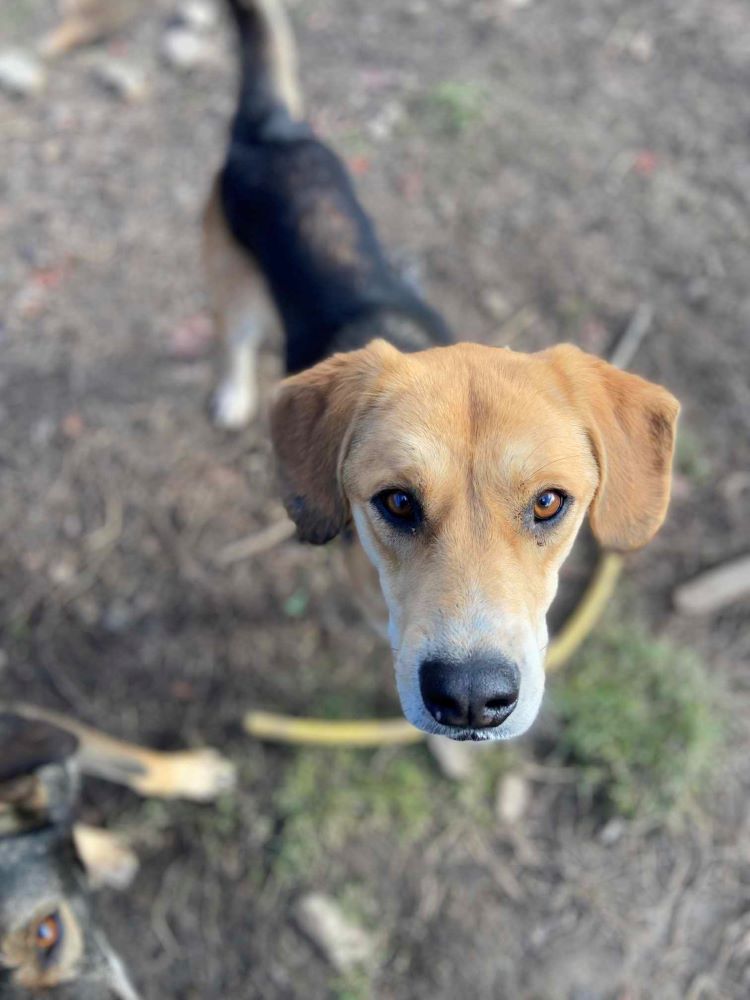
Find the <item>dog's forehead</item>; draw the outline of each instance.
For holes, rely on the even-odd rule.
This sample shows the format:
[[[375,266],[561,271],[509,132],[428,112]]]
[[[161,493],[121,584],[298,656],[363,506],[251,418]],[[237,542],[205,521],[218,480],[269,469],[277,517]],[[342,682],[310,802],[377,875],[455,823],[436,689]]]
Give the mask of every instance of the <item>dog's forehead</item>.
[[[4,932],[30,919],[39,907],[63,897],[69,893],[71,879],[64,877],[64,867],[61,862],[57,831],[48,828],[21,836],[0,839],[0,932]]]
[[[551,368],[543,359],[502,349],[472,344],[460,344],[445,348],[437,348],[413,354],[400,354],[384,372],[378,391],[379,402],[398,410],[400,416],[410,416],[415,425],[425,429],[450,424],[456,436],[475,438],[493,432],[500,425],[532,426],[537,422],[558,418],[562,412],[572,415],[571,407],[552,374]]]
[[[588,471],[589,450],[585,433],[578,416],[545,363],[536,357],[479,345],[462,344],[395,358],[384,374],[355,438],[355,450],[369,462],[373,456],[402,468],[427,467],[437,476],[462,469],[470,457],[477,474],[483,465],[487,470],[522,478],[532,476],[539,466],[568,457],[574,467],[579,456]]]

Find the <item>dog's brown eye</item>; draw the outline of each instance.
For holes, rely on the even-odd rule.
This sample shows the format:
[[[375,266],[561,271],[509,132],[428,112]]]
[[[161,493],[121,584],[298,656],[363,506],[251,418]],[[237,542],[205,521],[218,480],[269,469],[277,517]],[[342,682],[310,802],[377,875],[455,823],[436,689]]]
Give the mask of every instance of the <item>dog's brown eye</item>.
[[[413,532],[422,520],[422,511],[418,501],[409,491],[398,489],[389,489],[381,492],[372,498],[372,502],[384,517],[395,527]]]
[[[62,936],[62,927],[59,915],[55,912],[46,916],[38,922],[35,929],[34,938],[37,949],[46,955],[50,953],[59,942]]]
[[[405,519],[413,517],[414,507],[413,500],[408,493],[400,491],[393,491],[385,494],[383,498],[384,504],[390,513],[396,517]]]
[[[533,511],[534,517],[536,521],[548,521],[555,517],[562,510],[565,500],[565,496],[560,492],[556,490],[547,490],[538,496],[534,504]]]

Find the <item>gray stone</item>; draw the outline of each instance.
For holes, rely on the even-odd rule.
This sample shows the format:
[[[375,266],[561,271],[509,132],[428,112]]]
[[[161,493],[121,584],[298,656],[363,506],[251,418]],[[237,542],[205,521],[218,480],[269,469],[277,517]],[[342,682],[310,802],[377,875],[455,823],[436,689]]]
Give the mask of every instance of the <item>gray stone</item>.
[[[333,967],[341,973],[345,973],[372,960],[376,949],[374,937],[350,919],[331,897],[318,893],[310,893],[300,898],[294,912],[294,919],[300,929],[320,951]]]
[[[214,42],[186,27],[175,27],[167,30],[164,35],[162,42],[162,56],[169,66],[181,72],[189,72],[193,70],[217,64],[219,60],[218,50]]]
[[[15,97],[25,97],[38,94],[44,89],[46,82],[46,72],[41,62],[31,54],[20,49],[8,49],[0,54],[0,89]]]
[[[148,90],[147,76],[141,68],[123,60],[107,59],[96,63],[93,68],[94,77],[104,89],[121,99],[125,101],[134,103],[142,100],[146,97]]]

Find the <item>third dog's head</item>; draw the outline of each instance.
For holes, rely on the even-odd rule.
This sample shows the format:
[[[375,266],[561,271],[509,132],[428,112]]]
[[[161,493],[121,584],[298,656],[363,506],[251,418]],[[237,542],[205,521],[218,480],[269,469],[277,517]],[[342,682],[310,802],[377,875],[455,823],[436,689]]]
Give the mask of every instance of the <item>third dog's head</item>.
[[[53,1000],[138,1000],[120,963],[95,920],[84,871],[74,844],[72,820],[78,785],[74,754],[78,743],[73,736],[44,722],[33,721],[12,713],[0,712],[0,996],[5,1000],[38,997]]]
[[[532,356],[468,343],[406,355],[380,340],[365,349],[334,357],[282,383],[272,411],[272,433],[286,505],[302,539],[321,544],[335,537],[351,519],[377,573],[388,610],[399,694],[406,717],[421,729],[461,739],[503,739],[523,733],[535,719],[543,693],[547,611],[555,594],[561,566],[587,513],[595,536],[604,547],[623,551],[644,546],[662,524],[668,502],[678,402],[664,389],[565,344]]]

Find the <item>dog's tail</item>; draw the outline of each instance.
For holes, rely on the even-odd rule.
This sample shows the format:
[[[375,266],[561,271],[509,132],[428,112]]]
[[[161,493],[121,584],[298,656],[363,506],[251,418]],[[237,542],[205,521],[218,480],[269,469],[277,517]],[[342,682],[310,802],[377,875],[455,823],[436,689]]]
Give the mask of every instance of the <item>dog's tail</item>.
[[[240,96],[233,129],[235,136],[249,138],[275,131],[281,132],[303,118],[302,99],[298,81],[296,49],[292,30],[280,0],[226,0],[239,34],[241,61]]]

